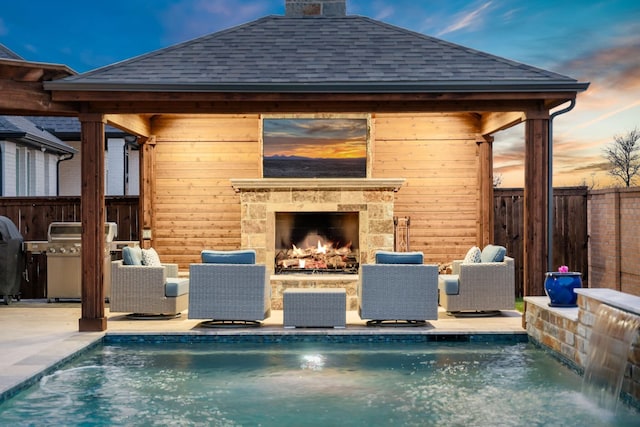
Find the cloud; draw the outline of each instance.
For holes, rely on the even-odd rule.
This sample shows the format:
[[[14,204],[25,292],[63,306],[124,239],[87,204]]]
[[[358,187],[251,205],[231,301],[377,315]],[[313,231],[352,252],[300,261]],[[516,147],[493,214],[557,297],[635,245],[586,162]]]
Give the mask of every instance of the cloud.
[[[459,14],[457,20],[437,34],[440,36],[468,28],[472,28],[478,26],[482,20],[482,15],[484,11],[488,9],[491,5],[493,1],[488,1],[476,9],[469,12],[466,12]]]

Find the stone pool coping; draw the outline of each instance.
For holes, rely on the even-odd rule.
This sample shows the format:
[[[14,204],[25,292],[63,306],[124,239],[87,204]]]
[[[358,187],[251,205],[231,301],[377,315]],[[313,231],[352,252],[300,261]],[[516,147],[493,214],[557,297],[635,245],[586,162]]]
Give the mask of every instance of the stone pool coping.
[[[640,297],[605,288],[583,288],[574,290],[578,296],[578,307],[549,307],[549,297],[524,297],[526,310],[525,315],[527,333],[531,342],[545,349],[560,361],[582,375],[588,359],[589,338],[597,316],[597,309],[603,304],[613,307],[636,316],[640,316]],[[623,401],[640,410],[640,330],[638,330],[628,357],[627,366],[622,385],[621,396]]]

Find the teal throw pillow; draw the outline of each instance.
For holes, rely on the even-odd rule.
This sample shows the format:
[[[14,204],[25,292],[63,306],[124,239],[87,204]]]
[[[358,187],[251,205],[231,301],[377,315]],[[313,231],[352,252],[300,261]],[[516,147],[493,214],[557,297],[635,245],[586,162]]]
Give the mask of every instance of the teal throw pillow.
[[[481,262],[503,262],[506,252],[506,248],[502,246],[492,245],[487,245],[483,250],[481,254]]]
[[[122,248],[123,264],[126,265],[142,265],[142,249],[138,246],[132,247],[126,246]]]

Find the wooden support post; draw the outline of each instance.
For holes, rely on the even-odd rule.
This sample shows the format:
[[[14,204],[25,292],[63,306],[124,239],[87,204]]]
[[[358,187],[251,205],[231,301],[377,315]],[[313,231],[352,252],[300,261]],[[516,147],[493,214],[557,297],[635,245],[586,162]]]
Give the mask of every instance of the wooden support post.
[[[155,136],[152,136],[141,145],[139,163],[140,179],[139,218],[141,218],[139,234],[142,241],[142,247],[148,248],[153,245],[153,232],[150,239],[146,238],[144,230],[149,230],[152,232],[154,228],[153,217],[153,205],[155,198],[155,186],[154,173],[155,157],[154,159],[156,141]]]
[[[524,201],[524,258],[523,262],[524,278],[524,296],[544,296],[544,280],[547,267],[548,248],[547,243],[547,220],[548,198],[548,155],[549,145],[548,130],[549,122],[548,118],[526,119],[525,124],[525,178]]]
[[[104,274],[105,238],[104,227],[106,217],[105,210],[104,191],[105,169],[104,162],[105,130],[104,117],[99,114],[84,114],[79,116],[81,123],[81,167],[82,183],[81,187],[82,261],[81,317],[79,321],[79,328],[80,332],[91,331],[105,331],[107,326],[104,304]]]
[[[487,136],[477,142],[478,148],[479,163],[478,170],[478,192],[479,196],[478,203],[478,208],[477,241],[478,245],[482,248],[493,242],[494,215],[493,200],[493,154],[492,147],[493,137]]]

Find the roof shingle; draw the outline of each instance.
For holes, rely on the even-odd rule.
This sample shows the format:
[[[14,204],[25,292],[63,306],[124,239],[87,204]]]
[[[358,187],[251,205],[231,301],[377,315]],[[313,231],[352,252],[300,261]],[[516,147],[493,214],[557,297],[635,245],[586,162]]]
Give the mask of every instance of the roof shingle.
[[[357,16],[322,18],[295,18],[280,16],[268,16],[251,22],[78,75],[49,83],[47,87],[53,89],[105,89],[130,86],[145,90],[270,90],[281,88],[292,90],[341,90],[350,91],[378,89],[411,91],[422,91],[431,89],[466,90],[488,86],[516,90],[537,85],[571,87],[577,84],[576,79],[478,51],[368,18]]]

